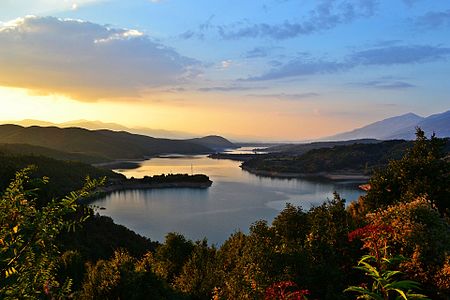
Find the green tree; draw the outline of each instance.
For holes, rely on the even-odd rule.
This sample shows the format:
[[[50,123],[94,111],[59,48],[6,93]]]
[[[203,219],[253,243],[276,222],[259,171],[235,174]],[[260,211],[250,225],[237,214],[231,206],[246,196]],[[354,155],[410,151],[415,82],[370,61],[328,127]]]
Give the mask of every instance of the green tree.
[[[424,131],[417,127],[416,140],[412,148],[408,150],[404,156],[399,160],[391,160],[386,168],[376,171],[370,180],[370,189],[359,204],[365,208],[361,211],[367,212],[399,202],[409,201],[417,197],[426,196],[441,213],[448,215],[450,207],[450,163],[444,159],[445,154],[443,148],[445,141],[432,135],[430,139],[426,137]]]
[[[78,209],[77,200],[87,196],[100,182],[96,180],[87,180],[85,187],[78,191],[72,193],[60,200],[55,199],[42,208],[37,207],[36,191],[24,188],[30,183],[30,174],[33,168],[26,168],[16,174],[15,178],[3,194],[0,201],[0,298],[6,299],[50,297],[57,297],[70,292],[71,280],[67,279],[64,283],[57,279],[57,273],[60,262],[59,256],[60,252],[57,246],[57,238],[61,232],[72,229],[84,219],[73,217]],[[45,177],[42,181],[46,181]]]
[[[158,247],[154,256],[154,261],[153,265],[155,273],[157,274],[169,282],[172,283],[175,277],[179,275],[184,265],[191,255],[194,248],[193,242],[185,239],[183,235],[176,233],[168,233],[165,239],[165,243]]]
[[[96,264],[89,263],[84,282],[81,291],[76,294],[76,298],[85,299],[128,299],[132,300],[149,299],[183,299],[181,296],[177,295],[169,285],[155,274],[152,270],[151,266],[152,262],[149,255],[144,256],[141,261],[129,255],[126,251],[120,250],[116,250],[112,258],[108,260],[99,260]]]
[[[215,271],[216,263],[215,259],[216,251],[215,247],[209,247],[205,238],[204,240],[196,242],[194,248],[190,257],[184,265],[179,276],[175,278],[174,287],[183,292],[190,295],[194,299],[203,299],[207,300],[211,298],[214,288],[218,282],[215,281],[217,277]]]

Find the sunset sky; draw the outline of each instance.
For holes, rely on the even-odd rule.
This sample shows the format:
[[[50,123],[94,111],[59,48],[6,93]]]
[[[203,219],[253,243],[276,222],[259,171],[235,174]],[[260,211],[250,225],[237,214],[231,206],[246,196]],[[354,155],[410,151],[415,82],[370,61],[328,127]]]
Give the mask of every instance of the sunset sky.
[[[200,135],[220,134],[233,139],[286,140],[294,141],[330,135],[388,117],[410,112],[425,116],[450,109],[450,0],[361,0],[349,1],[327,0],[130,0],[126,1],[112,0],[0,0],[0,120],[36,119],[57,122],[84,119],[119,123],[129,127],[144,127],[189,132]]]

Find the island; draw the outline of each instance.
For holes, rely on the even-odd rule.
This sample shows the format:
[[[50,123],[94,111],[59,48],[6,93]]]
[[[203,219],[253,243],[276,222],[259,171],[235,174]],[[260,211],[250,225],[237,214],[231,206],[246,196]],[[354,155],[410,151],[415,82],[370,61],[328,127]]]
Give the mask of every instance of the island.
[[[189,188],[204,189],[211,186],[212,182],[207,175],[201,174],[195,174],[191,175],[187,174],[160,174],[162,175],[146,176],[142,178],[116,179],[111,179],[103,186],[98,188],[95,194],[95,198],[101,197],[106,194],[118,191],[131,190],[146,189],[169,188]]]

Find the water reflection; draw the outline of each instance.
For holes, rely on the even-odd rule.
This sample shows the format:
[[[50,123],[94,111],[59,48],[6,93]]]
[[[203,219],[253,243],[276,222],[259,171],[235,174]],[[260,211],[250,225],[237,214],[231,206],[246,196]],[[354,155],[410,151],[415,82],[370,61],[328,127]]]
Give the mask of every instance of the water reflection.
[[[295,179],[275,179],[255,176],[238,168],[241,162],[211,159],[204,156],[193,156],[173,158],[165,157],[151,159],[143,162],[138,169],[120,171],[128,177],[138,177],[166,173],[200,173],[207,174],[214,182],[210,188],[205,190],[191,189],[162,189],[116,192],[94,203],[107,209],[100,213],[111,216],[117,223],[122,224],[141,234],[149,237],[154,240],[163,240],[166,233],[172,231],[180,232],[190,239],[201,239],[205,237],[213,243],[221,243],[232,233],[237,230],[247,231],[250,224],[259,219],[272,220],[287,202],[307,209],[314,205],[319,205],[332,196],[333,191],[339,192],[341,196],[350,201],[355,200],[361,193],[356,187],[356,183],[341,183],[317,182]]]

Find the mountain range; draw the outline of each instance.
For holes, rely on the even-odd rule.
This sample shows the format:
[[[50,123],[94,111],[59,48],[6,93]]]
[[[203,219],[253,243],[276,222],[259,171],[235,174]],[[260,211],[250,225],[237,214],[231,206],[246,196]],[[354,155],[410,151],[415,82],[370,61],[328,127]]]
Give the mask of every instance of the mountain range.
[[[190,154],[212,153],[218,149],[229,148],[233,148],[234,144],[223,138],[218,136],[210,136],[188,140],[176,140],[156,138],[143,135],[133,134],[125,131],[99,130],[91,130],[75,127],[67,128],[34,126],[28,127],[8,124],[6,125],[0,125],[0,143],[7,144],[26,144],[34,146],[32,150],[42,154],[43,149],[37,147],[43,147],[73,155],[78,155],[99,161],[122,159],[140,159],[151,156],[167,153]]]
[[[385,119],[354,130],[342,133],[321,139],[322,140],[333,141],[337,141],[357,139],[372,139],[387,140],[398,139],[413,140],[415,136],[416,127],[420,127],[429,136],[434,132],[437,137],[450,137],[450,110],[445,112],[431,115],[432,116],[424,117],[411,113],[410,113]]]
[[[63,128],[77,127],[92,130],[107,129],[117,131],[124,131],[137,134],[145,135],[158,138],[181,139],[186,139],[198,137],[193,134],[186,132],[160,129],[156,129],[144,127],[128,127],[120,124],[109,122],[96,121],[80,119],[61,123],[55,123],[46,121],[30,119],[23,119],[25,120],[11,121],[5,121],[1,123],[6,124],[11,124],[20,125],[25,127],[36,126],[46,127],[53,126]]]

